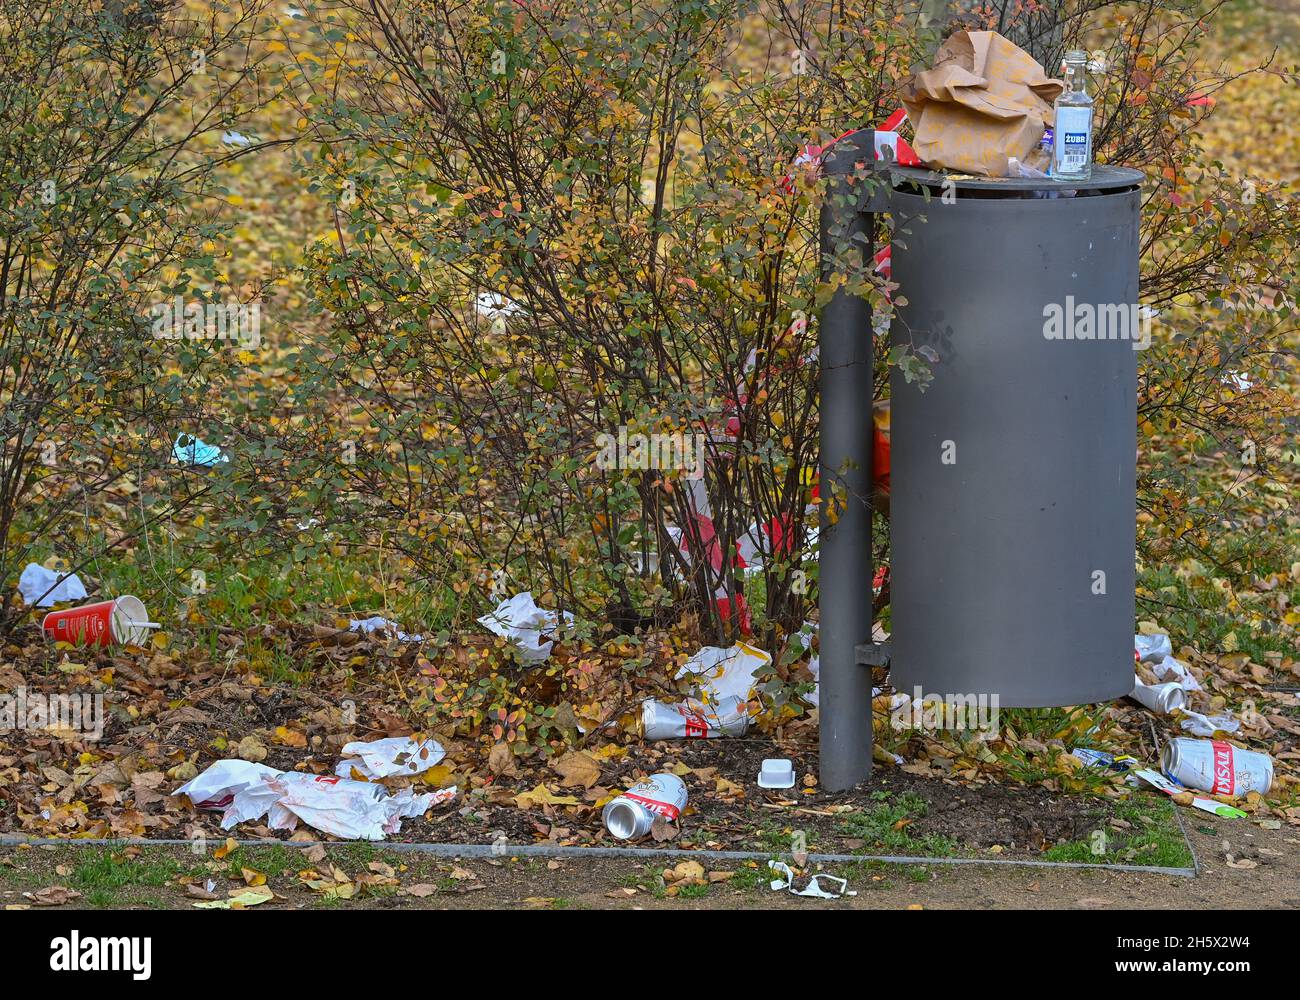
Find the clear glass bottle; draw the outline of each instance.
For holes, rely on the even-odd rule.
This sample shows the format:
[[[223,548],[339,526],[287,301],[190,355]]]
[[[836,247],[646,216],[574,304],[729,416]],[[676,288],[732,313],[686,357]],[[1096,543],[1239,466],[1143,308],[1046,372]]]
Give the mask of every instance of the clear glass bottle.
[[[1093,98],[1086,93],[1087,54],[1079,49],[1066,52],[1063,63],[1064,69],[1065,89],[1055,102],[1054,147],[1052,177],[1061,180],[1088,180],[1092,169]]]

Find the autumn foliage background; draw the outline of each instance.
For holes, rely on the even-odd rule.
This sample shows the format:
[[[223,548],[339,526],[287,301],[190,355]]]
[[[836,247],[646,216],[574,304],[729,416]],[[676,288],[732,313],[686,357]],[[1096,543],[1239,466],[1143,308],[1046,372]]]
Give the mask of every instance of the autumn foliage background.
[[[1153,346],[1140,356],[1139,607],[1185,643],[1281,665],[1295,659],[1300,577],[1297,327],[1292,305],[1300,244],[1296,76],[1294,3],[1067,3],[1043,32],[1040,4],[943,9],[891,0],[821,4],[761,0],[485,2],[167,3],[2,3],[0,23],[18,43],[0,51],[0,228],[0,557],[10,649],[40,641],[12,586],[27,561],[63,560],[104,594],[136,593],[167,627],[157,642],[260,682],[310,686],[323,671],[361,692],[369,663],[321,637],[346,619],[381,613],[432,641],[392,653],[413,679],[383,693],[385,712],[520,754],[549,753],[664,686],[685,651],[737,637],[739,615],[720,616],[714,595],[745,596],[756,642],[777,655],[763,686],[767,727],[805,715],[812,680],[794,633],[816,610],[811,470],[816,465],[815,315],[836,281],[849,281],[887,317],[889,286],[865,270],[818,282],[815,172],[781,183],[798,149],[889,116],[901,81],[955,24],[999,27],[1051,67],[1066,46],[1099,54],[1097,159],[1144,170],[1142,302],[1162,311]],[[680,476],[597,469],[595,436],[618,430],[712,432],[707,481],[717,539],[691,538]],[[151,340],[144,319],[149,303],[175,296],[261,303],[263,348]],[[576,615],[577,629],[546,668],[528,672],[474,623],[499,597],[522,590]],[[752,524],[785,524],[784,541],[748,576],[726,557]],[[233,461],[211,472],[178,469],[169,453],[181,431],[221,444]],[[881,346],[876,380],[883,399],[891,363]],[[480,297],[519,308],[485,316]],[[41,200],[49,178],[67,198]]]

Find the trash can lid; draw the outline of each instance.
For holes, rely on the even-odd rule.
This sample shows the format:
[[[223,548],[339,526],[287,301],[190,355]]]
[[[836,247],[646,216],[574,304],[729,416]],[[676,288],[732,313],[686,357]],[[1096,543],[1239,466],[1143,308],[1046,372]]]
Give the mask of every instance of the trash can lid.
[[[991,177],[936,171],[926,169],[896,166],[890,168],[893,187],[919,186],[943,189],[946,182],[950,182],[958,192],[969,191],[978,196],[995,197],[999,191],[1012,192],[1066,190],[1109,191],[1139,187],[1146,176],[1136,169],[1094,164],[1088,181],[1025,178]]]

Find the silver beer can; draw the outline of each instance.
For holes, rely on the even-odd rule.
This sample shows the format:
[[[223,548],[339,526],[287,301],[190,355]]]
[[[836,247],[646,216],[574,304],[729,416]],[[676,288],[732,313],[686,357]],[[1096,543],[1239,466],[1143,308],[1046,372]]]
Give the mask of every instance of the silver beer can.
[[[1267,754],[1243,749],[1225,741],[1187,738],[1176,738],[1169,741],[1162,752],[1161,763],[1166,775],[1186,787],[1234,798],[1240,798],[1253,791],[1263,794],[1268,793],[1273,781],[1273,762]]]
[[[648,834],[657,816],[676,823],[685,807],[688,795],[684,783],[675,774],[659,773],[637,781],[624,793],[607,803],[602,812],[602,819],[608,831],[616,838],[622,840],[636,839]]]

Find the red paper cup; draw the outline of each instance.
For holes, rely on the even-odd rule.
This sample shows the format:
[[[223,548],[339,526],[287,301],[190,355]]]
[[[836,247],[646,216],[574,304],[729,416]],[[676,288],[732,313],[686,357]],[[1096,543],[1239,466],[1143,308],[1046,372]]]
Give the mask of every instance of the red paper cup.
[[[53,639],[79,645],[104,647],[117,643],[122,644],[143,645],[148,641],[150,629],[142,624],[148,621],[147,612],[142,602],[134,596],[126,595],[115,599],[48,613],[42,621],[42,629]]]

